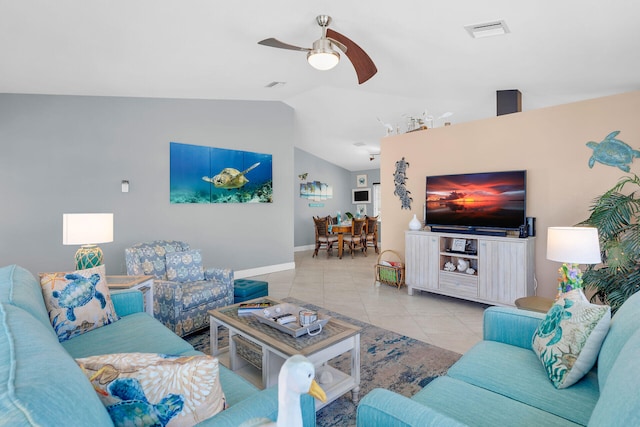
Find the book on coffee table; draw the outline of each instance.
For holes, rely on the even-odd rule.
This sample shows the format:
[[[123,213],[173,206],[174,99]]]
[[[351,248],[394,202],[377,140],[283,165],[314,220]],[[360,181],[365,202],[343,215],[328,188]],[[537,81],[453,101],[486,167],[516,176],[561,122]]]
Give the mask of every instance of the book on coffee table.
[[[271,302],[265,301],[266,302],[245,303],[241,303],[238,307],[238,314],[245,314],[271,307],[273,305]]]

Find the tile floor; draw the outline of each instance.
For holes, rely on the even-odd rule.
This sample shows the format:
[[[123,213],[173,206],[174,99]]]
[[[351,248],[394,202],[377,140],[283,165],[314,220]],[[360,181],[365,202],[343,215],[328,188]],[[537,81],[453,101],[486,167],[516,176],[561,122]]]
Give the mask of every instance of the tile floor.
[[[375,265],[378,257],[371,248],[367,257],[360,253],[355,254],[353,260],[347,252],[340,260],[334,248],[333,256],[327,257],[326,251],[320,251],[319,256],[312,258],[312,251],[295,252],[296,269],[253,277],[255,279],[269,281],[269,295],[275,298],[293,297],[425,342],[463,354],[482,338],[482,316],[485,305],[423,292],[416,292],[410,297],[405,286],[400,289],[383,284],[374,284]],[[393,256],[388,252],[383,255],[383,259],[393,260]]]

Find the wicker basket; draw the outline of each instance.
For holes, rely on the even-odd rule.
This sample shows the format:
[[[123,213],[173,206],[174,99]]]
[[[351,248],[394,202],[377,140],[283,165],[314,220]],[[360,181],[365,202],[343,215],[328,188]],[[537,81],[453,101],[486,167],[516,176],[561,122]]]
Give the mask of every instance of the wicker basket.
[[[398,253],[392,250],[385,250],[379,254],[375,268],[375,281],[393,286],[397,286],[399,290],[404,283],[405,267]],[[381,263],[384,254],[393,255],[393,259],[386,262],[393,262],[396,264],[392,266],[382,265]]]
[[[254,343],[250,341],[239,335],[234,335],[232,338],[236,345],[236,353],[255,367],[260,370],[262,369],[262,351],[260,347]]]

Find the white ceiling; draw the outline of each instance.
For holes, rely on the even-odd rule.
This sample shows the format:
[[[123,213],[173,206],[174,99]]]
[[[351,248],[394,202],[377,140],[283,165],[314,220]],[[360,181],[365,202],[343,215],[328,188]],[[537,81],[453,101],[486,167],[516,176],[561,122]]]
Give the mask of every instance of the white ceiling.
[[[496,90],[519,89],[523,95],[523,111],[640,89],[640,2],[633,0],[552,0],[524,1],[502,0],[412,1],[392,2],[385,0],[355,1],[247,0],[243,1],[179,0],[0,0],[0,92],[146,97],[260,100],[281,100],[294,107],[300,127],[295,146],[352,171],[378,167],[378,160],[369,161],[369,152],[377,152],[385,130],[376,117],[405,130],[408,115],[418,116],[425,110],[436,117],[447,111],[455,113],[449,120],[454,124],[495,116]],[[352,66],[344,55],[336,69],[318,72],[306,63],[305,53],[259,46],[256,42],[268,37],[308,48],[321,34],[314,18],[321,13],[333,16],[330,27],[355,41],[371,56],[380,71],[369,81],[359,86]],[[504,19],[512,32],[504,36],[472,39],[463,26]],[[264,86],[273,81],[287,82],[284,86],[269,89]]]

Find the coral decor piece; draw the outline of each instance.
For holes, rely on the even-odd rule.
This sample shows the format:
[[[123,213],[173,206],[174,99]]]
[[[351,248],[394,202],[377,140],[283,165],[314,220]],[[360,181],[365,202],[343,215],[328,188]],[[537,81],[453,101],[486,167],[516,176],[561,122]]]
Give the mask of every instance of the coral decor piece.
[[[469,267],[469,262],[466,260],[462,259],[458,259],[457,266],[458,271],[463,272],[465,272]]]
[[[632,149],[629,145],[622,141],[615,138],[621,131],[613,131],[608,135],[599,143],[590,141],[585,144],[594,151],[589,160],[589,167],[592,168],[596,161],[608,166],[617,167],[625,172],[630,172],[630,165],[635,157],[640,157],[640,151]]]
[[[394,194],[398,196],[401,202],[401,209],[411,209],[411,203],[413,199],[410,196],[410,191],[407,190],[405,186],[406,174],[406,170],[409,166],[409,163],[405,161],[404,156],[402,159],[396,162],[396,170],[394,173],[394,183],[395,187]]]

